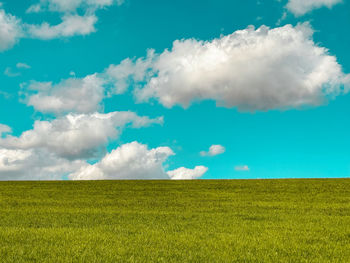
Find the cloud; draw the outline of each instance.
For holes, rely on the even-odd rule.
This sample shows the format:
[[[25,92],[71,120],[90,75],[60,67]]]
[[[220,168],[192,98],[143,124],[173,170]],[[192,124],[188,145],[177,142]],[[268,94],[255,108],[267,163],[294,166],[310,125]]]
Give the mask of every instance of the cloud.
[[[200,177],[207,172],[208,168],[204,166],[197,166],[193,169],[190,169],[183,167],[170,171],[167,172],[167,173],[172,180],[191,180],[196,179]]]
[[[97,23],[98,19],[95,14],[97,9],[105,8],[114,4],[121,5],[125,2],[123,0],[42,0],[27,9],[27,13],[38,13],[44,11],[59,12],[62,21],[59,24],[53,25],[45,21],[40,24],[33,24],[23,23],[21,20],[14,16],[6,13],[0,6],[0,52],[10,49],[22,38],[31,38],[45,40],[49,40],[59,38],[64,38],[76,36],[84,36],[96,32],[95,24]],[[79,13],[83,13],[85,15],[79,15]]]
[[[3,134],[12,132],[12,130],[9,126],[2,124],[0,124],[0,139]]]
[[[11,67],[7,67],[4,72],[4,76],[5,75],[9,77],[17,77],[21,75],[19,72],[16,72],[11,69]]]
[[[12,97],[13,95],[7,92],[1,91],[0,89],[0,96],[5,97],[3,98],[8,99]]]
[[[32,67],[28,65],[29,64],[19,62],[19,63],[16,64],[16,67],[19,69],[29,69]]]
[[[6,14],[4,10],[0,8],[0,52],[12,48],[18,41],[22,35],[21,21],[15,17],[9,14]]]
[[[152,72],[150,71],[155,53],[153,49],[149,49],[147,53],[147,59],[138,58],[135,62],[131,59],[128,58],[124,60],[118,65],[111,65],[107,68],[105,73],[109,78],[112,83],[114,83],[115,88],[113,92],[115,94],[120,94],[125,92],[130,85],[135,84],[144,80],[147,75],[151,76]]]
[[[66,177],[72,180],[95,180],[142,179],[175,179],[197,179],[209,169],[203,166],[197,166],[193,169],[189,169],[182,167],[172,171],[166,172],[164,169],[165,163],[170,156],[175,154],[169,147],[160,147],[149,149],[148,146],[135,141],[120,146],[111,152],[106,154],[100,161],[94,164],[90,164],[83,160],[70,160],[59,156],[54,152],[44,148],[20,149],[11,149],[0,147],[0,180],[60,180]]]
[[[8,14],[2,9],[0,9],[0,52],[10,49],[22,38],[33,38],[47,40],[58,38],[70,37],[78,35],[87,35],[96,31],[95,26],[97,19],[96,14],[87,14],[82,16],[75,14],[65,14],[62,18],[62,22],[56,25],[51,25],[45,21],[41,25],[35,24],[30,24],[22,23],[22,21],[14,16]],[[20,63],[18,69],[26,64]]]
[[[124,0],[116,0],[118,1],[112,0],[41,0],[40,2],[32,5],[27,9],[27,13],[36,13],[44,11],[61,12],[65,13],[72,12],[76,12],[79,8],[83,9],[94,10],[107,7],[115,4],[120,5],[124,3]]]
[[[250,171],[250,168],[246,165],[239,165],[241,166],[236,166],[235,169],[237,171]]]
[[[225,152],[225,147],[221,145],[214,145],[210,146],[210,147],[208,152],[204,151],[201,151],[200,154],[202,156],[215,156],[221,154]]]
[[[72,112],[83,113],[91,113],[99,110],[100,106],[100,103],[104,96],[104,87],[103,89],[104,80],[100,78],[95,74],[93,75],[89,75],[82,79],[72,78],[62,81],[58,84],[53,86],[51,82],[32,82],[27,88],[25,92],[26,100],[27,105],[32,106],[39,112],[60,114]],[[31,93],[35,92],[35,94]]]
[[[60,157],[68,159],[78,159],[95,157],[100,154],[110,139],[117,139],[120,134],[125,127],[139,128],[148,126],[152,124],[158,124],[163,122],[163,118],[151,119],[147,117],[141,117],[133,112],[113,112],[106,114],[95,113],[91,114],[71,114],[49,121],[35,121],[33,129],[24,132],[18,137],[10,135],[0,139],[0,147],[8,149],[21,150],[43,149]]]
[[[98,18],[94,15],[86,15],[82,16],[78,15],[64,15],[61,23],[56,25],[51,25],[45,22],[40,25],[27,25],[27,31],[30,37],[44,40],[48,40],[56,38],[71,37],[77,35],[87,35],[91,33],[96,31],[95,26]]]
[[[21,74],[18,70],[28,69],[32,68],[30,66],[24,63],[17,63],[16,66],[17,70],[14,71],[11,67],[7,67],[4,72],[4,76],[5,75],[9,77],[16,77],[21,75]]]
[[[108,154],[99,162],[93,165],[87,165],[83,167],[78,171],[69,175],[69,178],[73,180],[86,180],[119,179],[169,179],[163,167],[163,164],[169,156],[174,155],[173,151],[168,147],[160,147],[152,149],[148,149],[148,147],[135,141],[131,143],[125,144],[119,147]]]
[[[38,13],[42,11],[43,11],[41,5],[39,4],[33,4],[35,5],[31,5],[26,11],[26,13]]]
[[[40,149],[24,150],[0,148],[0,180],[61,180],[63,176],[75,171],[86,164],[84,161],[78,160],[71,161],[58,157],[53,153]]]
[[[301,16],[315,9],[317,9],[323,7],[328,7],[329,9],[333,7],[333,6],[342,2],[342,0],[289,0],[286,6],[286,8],[296,16]]]
[[[143,59],[143,63],[139,60],[134,61],[134,68],[128,72],[136,71],[138,75],[134,80],[140,86],[133,91],[139,102],[147,101],[154,97],[167,108],[179,104],[186,108],[195,101],[208,100],[215,100],[218,106],[235,107],[242,111],[264,111],[276,109],[281,110],[321,105],[330,98],[340,94],[349,87],[350,76],[344,74],[335,57],[330,55],[327,49],[319,46],[312,40],[313,30],[307,22],[296,26],[288,25],[271,29],[265,26],[256,29],[252,27],[209,41],[202,41],[191,39],[175,41],[171,50],[166,50],[160,54],[154,54]],[[150,65],[146,71],[143,67],[136,67],[138,65]],[[128,60],[128,68],[132,68]],[[125,74],[121,79],[125,79]],[[137,82],[142,77],[142,81]]]

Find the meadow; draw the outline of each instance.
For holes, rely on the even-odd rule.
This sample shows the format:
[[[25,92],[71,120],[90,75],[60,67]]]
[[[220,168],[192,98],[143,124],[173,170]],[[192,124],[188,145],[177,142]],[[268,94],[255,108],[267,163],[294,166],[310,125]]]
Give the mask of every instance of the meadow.
[[[256,262],[350,262],[350,179],[291,179],[289,180],[222,180],[170,181],[86,181],[38,182],[0,182],[0,262]]]

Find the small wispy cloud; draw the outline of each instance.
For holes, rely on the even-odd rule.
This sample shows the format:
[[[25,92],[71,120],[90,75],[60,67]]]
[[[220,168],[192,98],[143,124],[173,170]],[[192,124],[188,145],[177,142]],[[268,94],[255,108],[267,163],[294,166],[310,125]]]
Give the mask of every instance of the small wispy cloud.
[[[9,77],[17,77],[21,75],[21,72],[18,70],[23,70],[32,68],[28,64],[19,62],[19,63],[16,64],[16,69],[12,69],[11,67],[7,67],[4,72],[4,76],[5,75]]]
[[[5,97],[3,98],[8,99],[12,97],[12,95],[10,93],[3,91],[0,90],[0,96]]]
[[[12,132],[12,130],[9,126],[2,124],[0,124],[0,138],[2,134],[8,133]]]
[[[23,68],[24,69],[29,69],[32,67],[28,65],[29,64],[19,62],[19,63],[16,64],[16,67],[19,69]]]
[[[226,150],[224,146],[220,145],[213,145],[209,148],[208,152],[204,151],[201,151],[200,154],[202,156],[214,156],[224,153]]]
[[[20,76],[20,73],[12,70],[11,67],[7,67],[4,72],[5,75],[9,77],[15,77]]]
[[[235,166],[235,170],[238,171],[250,171],[250,169],[248,165],[237,165],[239,166]]]

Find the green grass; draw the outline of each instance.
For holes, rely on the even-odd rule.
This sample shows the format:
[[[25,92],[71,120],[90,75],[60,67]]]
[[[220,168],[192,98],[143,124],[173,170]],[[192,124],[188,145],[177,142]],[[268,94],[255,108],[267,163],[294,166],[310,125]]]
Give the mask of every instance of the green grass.
[[[350,262],[350,180],[345,179],[293,180],[173,181],[106,181],[82,182],[0,182],[0,262],[294,262]]]

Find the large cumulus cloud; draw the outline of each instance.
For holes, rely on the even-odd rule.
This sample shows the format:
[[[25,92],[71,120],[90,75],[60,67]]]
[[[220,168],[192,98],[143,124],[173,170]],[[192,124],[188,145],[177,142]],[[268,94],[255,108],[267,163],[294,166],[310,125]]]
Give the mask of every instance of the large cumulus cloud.
[[[169,156],[174,154],[172,150],[168,147],[161,147],[150,149],[145,145],[133,141],[132,143],[124,144],[105,156],[101,161],[93,165],[87,165],[75,173],[72,173],[69,177],[74,180],[90,180],[113,179],[169,179],[163,167],[163,164]]]
[[[318,45],[312,40],[313,30],[308,23],[295,26],[288,25],[271,29],[265,26],[256,29],[252,27],[237,31],[229,35],[214,39],[210,41],[202,41],[194,39],[187,39],[175,41],[171,50],[166,50],[159,54],[149,53],[150,55],[141,61],[137,60],[135,67],[144,72],[144,79],[138,83],[147,82],[144,86],[134,91],[136,98],[140,101],[145,101],[154,98],[166,107],[172,107],[177,104],[187,107],[195,101],[206,100],[214,100],[220,106],[229,107],[236,107],[242,111],[265,111],[275,109],[283,110],[287,109],[321,105],[330,97],[337,95],[349,87],[349,75],[344,74],[334,55],[330,55],[327,49]],[[150,66],[148,71],[142,67],[142,63]],[[132,73],[129,77],[133,77],[136,73]],[[138,74],[136,80],[141,79]],[[126,79],[125,74],[122,79]]]

